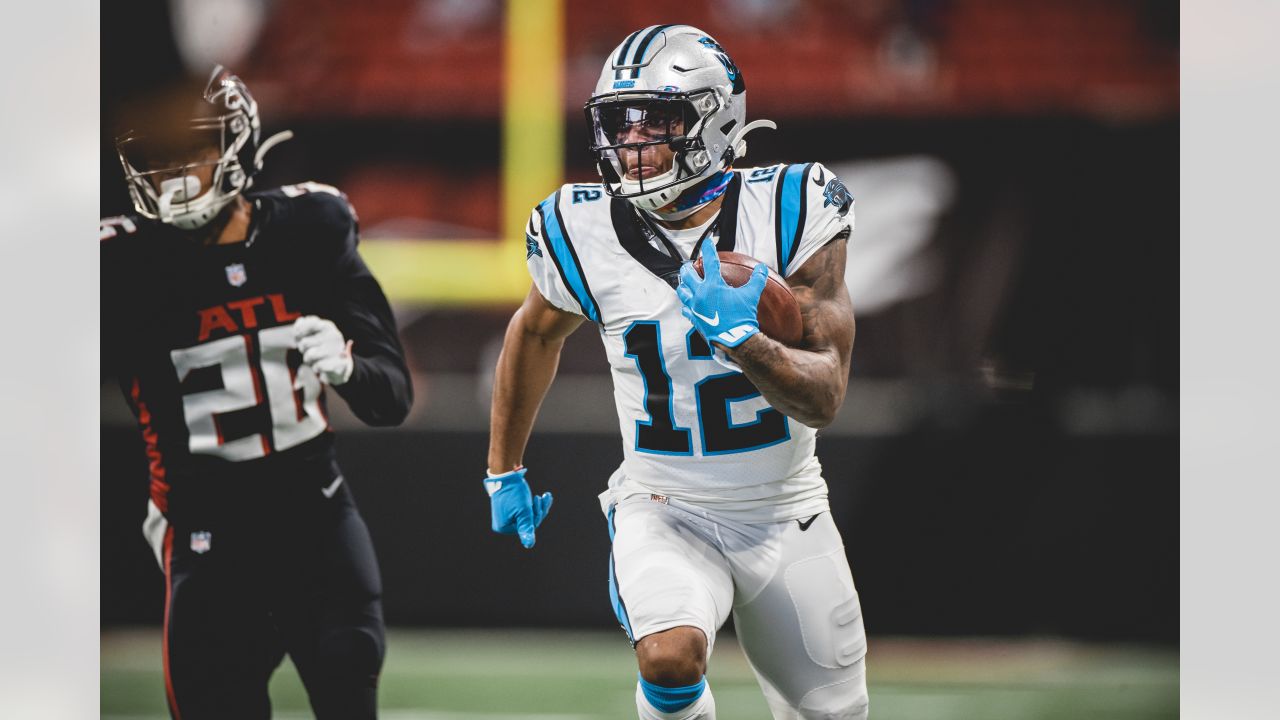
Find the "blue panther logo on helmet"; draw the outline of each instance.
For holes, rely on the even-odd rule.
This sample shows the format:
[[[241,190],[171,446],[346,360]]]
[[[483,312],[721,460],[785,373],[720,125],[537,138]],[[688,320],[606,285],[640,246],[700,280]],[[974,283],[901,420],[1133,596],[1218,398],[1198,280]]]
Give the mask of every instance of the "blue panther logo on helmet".
[[[735,81],[738,77],[739,71],[735,64],[729,56],[727,52],[719,43],[709,36],[705,36],[698,39],[698,42],[717,54],[716,56],[720,63],[725,67],[728,77],[731,82]]]
[[[853,201],[853,197],[844,184],[839,178],[833,177],[831,181],[827,184],[823,192],[824,200],[824,208],[834,205],[838,207],[839,215],[843,217],[847,214]]]

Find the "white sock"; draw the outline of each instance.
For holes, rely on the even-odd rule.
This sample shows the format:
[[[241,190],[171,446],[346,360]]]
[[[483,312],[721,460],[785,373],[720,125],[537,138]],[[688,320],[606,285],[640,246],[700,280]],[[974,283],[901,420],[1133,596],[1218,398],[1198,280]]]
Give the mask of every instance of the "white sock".
[[[636,696],[637,709],[640,720],[715,720],[715,702],[708,682],[699,698],[688,706],[680,710],[670,713],[661,712],[650,704],[643,692],[639,683],[637,683]]]

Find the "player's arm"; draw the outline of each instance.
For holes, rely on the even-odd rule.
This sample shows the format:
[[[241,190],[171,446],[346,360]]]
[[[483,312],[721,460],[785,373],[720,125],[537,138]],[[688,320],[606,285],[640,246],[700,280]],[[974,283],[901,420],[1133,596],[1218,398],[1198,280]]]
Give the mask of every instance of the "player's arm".
[[[553,496],[548,491],[534,497],[526,481],[522,458],[537,411],[555,375],[564,341],[582,322],[582,317],[556,308],[534,286],[509,323],[495,372],[491,417],[491,429],[486,486],[491,502],[491,529],[499,534],[516,534],[526,549],[535,545],[535,531],[550,510]]]
[[[800,306],[803,323],[803,338],[800,348],[788,347],[758,332],[736,347],[723,349],[774,407],[810,427],[821,428],[831,423],[844,400],[848,382],[850,361],[855,333],[854,311],[844,282],[847,245],[846,236],[842,234],[828,243],[787,279]]]
[[[731,288],[722,277],[714,243],[704,240],[701,255],[707,278],[699,277],[688,262],[682,268],[677,294],[684,306],[683,313],[700,333],[728,355],[777,410],[811,427],[820,428],[830,425],[845,396],[854,332],[853,310],[843,282],[847,231],[841,231],[812,255],[788,280],[802,312],[803,334],[800,348],[791,348],[762,335],[757,322],[757,306],[767,281],[768,267],[758,264],[746,284]]]
[[[488,471],[495,475],[512,471],[522,465],[523,454],[538,410],[554,378],[565,339],[582,323],[584,317],[555,308],[542,295],[536,287],[532,287],[522,306],[516,311],[508,325],[495,372],[491,413],[491,430],[488,457]]]
[[[392,426],[400,424],[407,416],[413,400],[413,388],[391,308],[379,284],[358,253],[358,230],[356,221],[343,200],[341,206],[331,201],[326,209],[343,228],[344,233],[333,275],[331,317],[306,316],[295,321],[295,336],[303,358],[325,382],[332,386],[361,421],[371,426]]]
[[[367,424],[377,426],[398,425],[405,419],[413,403],[413,388],[391,308],[380,286],[357,253],[349,262],[341,304],[337,313],[336,321],[352,344],[353,370],[349,381],[335,388],[358,417]]]

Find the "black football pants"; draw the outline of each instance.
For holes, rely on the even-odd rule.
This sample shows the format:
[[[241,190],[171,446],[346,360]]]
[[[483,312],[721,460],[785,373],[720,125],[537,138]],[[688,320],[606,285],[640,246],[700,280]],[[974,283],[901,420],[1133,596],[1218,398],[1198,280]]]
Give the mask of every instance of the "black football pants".
[[[165,533],[162,558],[167,579],[163,644],[166,690],[172,716],[179,720],[253,720],[272,716],[267,681],[287,652],[299,672],[318,720],[376,718],[377,682],[385,651],[380,577],[369,533],[344,482],[331,499],[319,493],[301,503],[262,508],[250,519],[241,517],[212,529],[172,526]]]

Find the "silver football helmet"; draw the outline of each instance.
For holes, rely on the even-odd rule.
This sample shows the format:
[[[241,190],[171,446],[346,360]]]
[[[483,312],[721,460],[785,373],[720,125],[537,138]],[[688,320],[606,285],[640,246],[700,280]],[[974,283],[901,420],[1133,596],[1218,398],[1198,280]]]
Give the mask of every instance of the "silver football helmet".
[[[745,134],[756,127],[777,127],[765,119],[746,124],[744,77],[722,46],[702,30],[686,25],[652,26],[632,33],[609,55],[593,93],[584,109],[593,134],[590,150],[597,155],[597,167],[609,195],[627,199],[641,209],[653,212],[669,205],[687,190],[727,169],[746,152]],[[645,165],[647,160],[656,159],[654,146],[669,146],[674,155],[670,169]]]
[[[150,128],[135,128],[118,137],[115,144],[135,208],[140,215],[186,230],[192,230],[207,224],[237,195],[252,186],[254,175],[262,168],[264,155],[272,146],[293,137],[287,130],[260,142],[260,122],[257,104],[242,80],[219,65],[215,67],[203,92],[200,109],[185,127],[172,127],[172,118],[155,118],[160,125]],[[205,189],[194,170],[212,165],[211,181]]]

